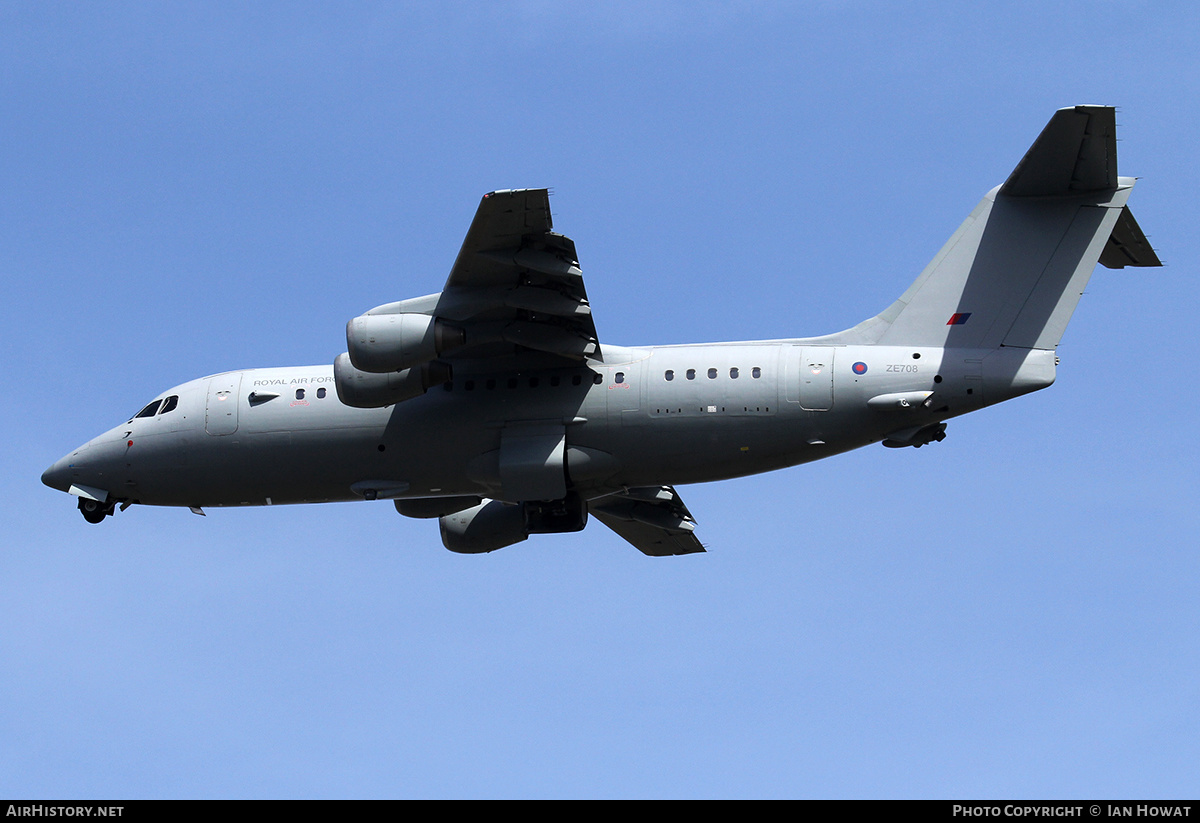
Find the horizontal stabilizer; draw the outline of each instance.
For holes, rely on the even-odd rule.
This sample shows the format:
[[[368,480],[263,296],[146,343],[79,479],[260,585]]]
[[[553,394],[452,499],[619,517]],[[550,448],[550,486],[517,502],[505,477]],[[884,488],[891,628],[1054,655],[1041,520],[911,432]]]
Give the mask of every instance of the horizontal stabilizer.
[[[1112,189],[1118,185],[1117,172],[1115,109],[1101,106],[1077,106],[1058,110],[1000,189],[1001,194],[1016,197],[1065,195]]]
[[[1122,211],[1098,261],[1107,268],[1118,269],[1128,266],[1139,267],[1161,267],[1161,262],[1134,218],[1129,208],[1125,206]]]

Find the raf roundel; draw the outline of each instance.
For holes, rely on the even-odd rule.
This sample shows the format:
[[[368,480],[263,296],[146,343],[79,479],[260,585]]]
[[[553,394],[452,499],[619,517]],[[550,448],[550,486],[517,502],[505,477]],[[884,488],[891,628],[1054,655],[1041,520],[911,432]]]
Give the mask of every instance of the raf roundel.
[[[864,375],[867,371],[867,364],[860,361],[853,364],[852,368],[853,372],[857,375]]]

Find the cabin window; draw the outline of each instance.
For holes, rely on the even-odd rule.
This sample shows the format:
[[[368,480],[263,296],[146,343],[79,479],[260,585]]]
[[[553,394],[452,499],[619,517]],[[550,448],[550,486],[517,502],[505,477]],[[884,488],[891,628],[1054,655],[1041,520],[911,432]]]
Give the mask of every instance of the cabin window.
[[[323,387],[317,389],[317,397],[320,399],[324,399],[327,394],[327,389]]]
[[[551,387],[555,387],[559,386],[560,382],[560,377],[556,375],[550,378],[550,383]]]
[[[496,387],[496,383],[495,379],[487,379],[484,387],[488,390],[494,390]]]
[[[624,383],[625,377],[624,372],[617,372],[615,375],[614,381],[616,384],[620,384]]]
[[[529,379],[529,388],[537,388],[540,382],[538,377],[533,377]]]
[[[666,370],[664,374],[665,381],[674,381],[674,370]]]
[[[696,376],[696,369],[688,369],[686,373],[687,380],[694,380]]]
[[[593,379],[594,384],[598,385],[603,383],[603,375],[599,373],[595,373],[594,376],[594,381]]]
[[[514,378],[509,378],[507,382],[507,386],[509,389],[513,389],[517,388],[518,382],[518,378],[512,377]]]
[[[736,367],[731,367],[729,373],[730,379],[738,379],[739,375],[739,369]]]
[[[718,372],[717,368],[709,368],[707,375],[709,379],[716,379]]]
[[[475,388],[475,380],[466,380],[464,383],[464,390],[469,391],[473,391]]]
[[[761,367],[753,367],[752,372],[752,378],[757,379],[761,377]]]
[[[574,374],[572,377],[572,385],[577,386],[581,385],[582,380],[582,376],[579,374]]]
[[[162,407],[159,412],[160,414],[164,414],[173,410],[178,406],[178,396],[173,395],[166,398],[163,402]]]
[[[298,400],[303,400],[305,397],[305,389],[300,388],[295,391],[295,398]]]

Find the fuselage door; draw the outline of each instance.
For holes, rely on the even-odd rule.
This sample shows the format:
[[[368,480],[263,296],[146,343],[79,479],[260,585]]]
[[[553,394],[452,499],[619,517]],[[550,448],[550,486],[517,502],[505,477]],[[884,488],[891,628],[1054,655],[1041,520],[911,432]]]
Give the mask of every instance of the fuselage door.
[[[833,395],[834,347],[806,346],[802,348],[799,381],[799,396],[801,408],[811,410],[827,410],[831,408]]]
[[[209,378],[206,409],[206,430],[208,434],[216,436],[228,435],[236,432],[238,425],[238,410],[240,383],[242,375],[239,371],[214,376]]]
[[[604,366],[597,369],[604,376],[606,383],[607,411],[610,424],[628,425],[641,422],[640,401],[643,367],[643,363],[631,363],[612,367]]]

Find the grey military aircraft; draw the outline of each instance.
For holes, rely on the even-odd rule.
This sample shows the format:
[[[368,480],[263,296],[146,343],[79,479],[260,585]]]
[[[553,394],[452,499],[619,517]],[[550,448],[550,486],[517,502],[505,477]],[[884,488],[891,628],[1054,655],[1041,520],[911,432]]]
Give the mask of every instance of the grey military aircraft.
[[[705,551],[676,486],[738,477],[805,463],[878,442],[889,447],[918,447],[945,438],[946,420],[1053,384],[1057,345],[1097,262],[1111,268],[1161,265],[1126,204],[1135,180],[1117,175],[1114,108],[1078,106],[1058,110],[1003,185],[989,191],[913,284],[886,310],[845,331],[811,338],[625,348],[598,341],[573,241],[552,230],[547,189],[505,190],[484,195],[442,292],[379,306],[347,323],[347,350],[332,365],[233,371],[194,380],[164,392],[126,421],[55,462],[42,476],[44,484],[74,495],[85,520],[96,523],[133,504],[191,508],[388,499],[406,517],[439,518],[443,544],[456,553],[490,552],[538,534],[579,531],[592,515],[645,554],[661,556]]]

